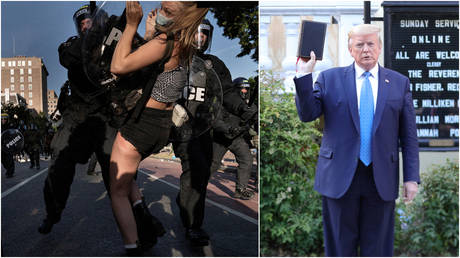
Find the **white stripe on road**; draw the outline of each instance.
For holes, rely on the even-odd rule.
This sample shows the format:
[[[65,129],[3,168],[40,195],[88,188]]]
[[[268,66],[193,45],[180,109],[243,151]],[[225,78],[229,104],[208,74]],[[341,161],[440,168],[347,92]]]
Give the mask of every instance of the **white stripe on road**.
[[[37,177],[49,169],[47,168],[46,168],[29,178],[16,185],[2,193],[1,192],[1,197],[2,199],[8,195],[21,187],[30,181]]]
[[[258,221],[257,220],[246,215],[242,213],[230,208],[206,198],[206,201],[211,204],[229,212],[233,214],[250,222],[257,225]],[[39,176],[48,170],[48,168],[47,168],[30,177],[2,193],[1,194],[1,199],[2,199],[18,189],[26,184],[35,178]],[[179,190],[180,188],[177,186],[173,184],[159,178],[139,169],[139,171],[149,177],[151,177],[174,188]]]
[[[207,202],[224,210],[235,215],[248,221],[254,224],[258,225],[258,221],[257,220],[246,215],[242,213],[230,208],[206,198],[206,202]],[[180,187],[157,177],[146,172],[141,169],[138,169],[138,171],[144,174],[149,177],[151,177],[174,188],[179,190],[181,188]]]

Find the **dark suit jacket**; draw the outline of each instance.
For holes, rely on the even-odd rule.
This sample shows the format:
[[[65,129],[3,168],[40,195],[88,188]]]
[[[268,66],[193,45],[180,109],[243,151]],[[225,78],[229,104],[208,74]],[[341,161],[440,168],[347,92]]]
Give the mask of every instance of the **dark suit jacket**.
[[[325,126],[317,165],[315,181],[315,188],[320,194],[332,198],[339,198],[344,195],[351,183],[358,164],[360,144],[360,128],[354,65],[346,67],[332,68],[321,73],[312,90],[312,74],[294,80],[296,87],[296,105],[300,119],[305,122],[312,121],[324,114]],[[419,158],[414,109],[408,78],[394,71],[379,66],[378,93],[372,133],[372,161],[374,177],[377,189],[381,198],[386,201],[394,200],[398,197],[399,181],[399,159],[398,144],[402,149],[404,182],[409,181],[419,182]]]

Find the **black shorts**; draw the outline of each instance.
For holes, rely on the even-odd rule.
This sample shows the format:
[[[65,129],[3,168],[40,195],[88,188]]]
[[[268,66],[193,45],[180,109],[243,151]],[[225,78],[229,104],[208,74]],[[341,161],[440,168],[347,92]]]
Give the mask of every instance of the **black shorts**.
[[[172,125],[172,110],[160,110],[146,107],[142,112],[137,124],[134,117],[129,118],[127,122],[122,127],[120,130],[121,136],[135,146],[138,152],[142,155],[142,159],[147,158],[150,154],[159,152],[168,142],[169,137]]]

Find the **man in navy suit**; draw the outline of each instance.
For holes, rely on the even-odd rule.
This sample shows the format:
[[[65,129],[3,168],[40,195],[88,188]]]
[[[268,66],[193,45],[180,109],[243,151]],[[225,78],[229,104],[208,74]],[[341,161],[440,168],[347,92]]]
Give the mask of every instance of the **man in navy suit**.
[[[315,188],[323,197],[323,219],[326,256],[392,256],[393,252],[395,200],[398,196],[399,176],[399,152],[397,147],[401,147],[403,160],[404,202],[410,202],[416,196],[419,180],[419,158],[414,109],[408,78],[396,72],[378,65],[378,60],[381,50],[380,28],[374,25],[364,24],[353,27],[348,36],[348,49],[355,61],[351,66],[334,68],[321,72],[313,87],[312,73],[316,60],[312,51],[310,60],[299,60],[297,67],[298,74],[294,80],[296,87],[296,105],[300,119],[305,122],[313,121],[323,114],[325,123],[315,178]]]

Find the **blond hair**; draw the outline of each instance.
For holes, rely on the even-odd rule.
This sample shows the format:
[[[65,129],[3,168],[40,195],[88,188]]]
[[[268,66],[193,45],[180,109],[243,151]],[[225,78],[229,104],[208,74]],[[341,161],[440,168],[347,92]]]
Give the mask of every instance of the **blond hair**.
[[[380,35],[381,28],[376,25],[372,24],[361,24],[353,27],[351,29],[348,34],[348,46],[350,49],[351,45],[351,40],[354,35],[360,35],[377,34],[379,38],[379,42],[381,46],[382,45],[382,41]]]
[[[198,30],[198,28],[206,14],[209,8],[197,8],[196,2],[186,1],[180,1],[181,6],[173,18],[174,22],[169,26],[165,27],[161,26],[157,26],[157,30],[161,32],[174,35],[175,39],[178,44],[178,55],[180,62],[190,61],[193,55],[195,54],[196,48],[194,43],[195,39],[195,35]]]

